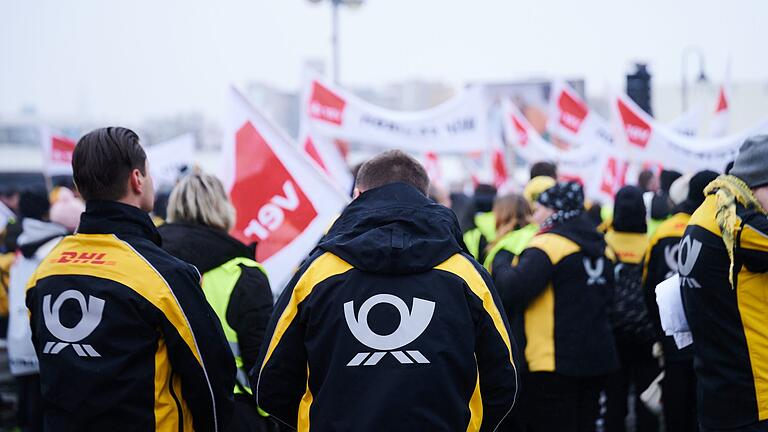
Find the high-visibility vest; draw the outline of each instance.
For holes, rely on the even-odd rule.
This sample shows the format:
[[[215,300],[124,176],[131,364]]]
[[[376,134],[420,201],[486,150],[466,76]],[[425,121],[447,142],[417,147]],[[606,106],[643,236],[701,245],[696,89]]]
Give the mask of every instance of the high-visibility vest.
[[[530,224],[517,230],[509,232],[500,239],[498,241],[488,253],[484,263],[484,267],[491,272],[491,265],[497,253],[502,250],[505,250],[510,252],[517,256],[521,254],[531,240],[539,230],[538,224]]]
[[[233,290],[242,273],[242,266],[260,269],[266,275],[265,269],[257,262],[249,258],[237,257],[205,273],[202,278],[202,289],[207,300],[220,320],[225,335],[235,359],[237,370],[237,380],[234,392],[252,394],[247,373],[244,369],[244,365],[240,351],[237,334],[235,330],[231,328],[226,319],[226,313]]]
[[[496,222],[494,213],[488,212],[486,213],[477,213],[474,219],[475,228],[469,230],[463,235],[463,239],[466,246],[471,255],[477,260],[482,260],[484,253],[481,239],[484,238],[486,244],[491,242],[495,239],[496,233]]]

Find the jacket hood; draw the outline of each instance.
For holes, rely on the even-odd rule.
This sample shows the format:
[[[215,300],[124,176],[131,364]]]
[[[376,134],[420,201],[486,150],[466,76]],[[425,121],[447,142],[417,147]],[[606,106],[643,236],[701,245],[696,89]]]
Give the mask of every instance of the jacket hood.
[[[547,232],[560,235],[578,244],[581,248],[583,253],[590,257],[598,257],[604,255],[606,245],[603,234],[597,231],[593,224],[589,222],[584,214],[558,225]]]
[[[172,255],[197,267],[201,274],[213,269],[235,258],[242,257],[255,259],[255,248],[247,246],[222,230],[198,224],[182,223],[168,223],[157,228],[162,238],[162,247]]]
[[[466,249],[461,238],[461,233],[456,216],[450,209],[434,203],[414,188],[404,183],[393,183],[364,192],[349,204],[320,243],[319,248],[337,255],[359,270],[383,274],[410,274],[428,271],[453,255]]]
[[[18,246],[23,256],[29,258],[35,255],[39,248],[54,238],[62,237],[69,234],[66,228],[58,224],[25,217],[22,221],[22,232],[18,239]]]

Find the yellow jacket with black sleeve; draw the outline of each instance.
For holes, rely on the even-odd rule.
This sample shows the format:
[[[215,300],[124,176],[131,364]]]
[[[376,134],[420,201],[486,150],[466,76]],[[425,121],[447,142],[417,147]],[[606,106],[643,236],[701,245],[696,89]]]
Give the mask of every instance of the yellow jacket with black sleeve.
[[[250,375],[260,409],[300,431],[382,431],[409,430],[493,431],[513,406],[518,391],[514,346],[500,302],[485,270],[461,249],[461,233],[454,213],[432,202],[414,188],[402,183],[394,183],[364,192],[347,207],[315,251],[290,282],[278,301],[262,349],[261,361]]]
[[[217,317],[205,299],[199,284],[200,276],[194,267],[173,257],[159,247],[160,238],[148,215],[137,208],[119,202],[88,202],[76,235],[65,237],[42,262],[28,284],[26,302],[30,312],[33,341],[39,361],[46,431],[222,431],[232,412],[235,364]]]
[[[501,251],[493,263],[493,279],[512,323],[515,336],[525,348],[525,357],[529,372],[554,372],[566,376],[583,377],[604,375],[618,369],[618,360],[608,315],[613,287],[613,274],[611,262],[606,255],[606,245],[602,235],[582,216],[563,223],[548,231],[537,234],[522,253],[514,266],[510,265],[510,254]]]
[[[768,420],[768,220],[750,193],[744,193],[734,202],[735,206],[722,205],[730,200],[711,188],[710,194],[691,217],[680,244],[678,268],[681,280],[681,289],[686,316],[694,339],[694,365],[697,377],[699,422],[706,429],[729,429],[751,425]],[[733,258],[732,269],[727,244],[732,245]],[[733,218],[721,219],[730,212],[729,206]],[[722,186],[728,188],[727,180]]]

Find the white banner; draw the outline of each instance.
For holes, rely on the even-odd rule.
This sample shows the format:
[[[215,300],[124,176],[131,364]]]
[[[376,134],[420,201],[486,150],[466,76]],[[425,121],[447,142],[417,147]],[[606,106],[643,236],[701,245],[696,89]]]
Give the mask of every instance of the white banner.
[[[354,179],[344,156],[335,141],[327,138],[315,137],[300,132],[299,141],[304,152],[315,162],[321,170],[345,194],[350,194],[354,183]]]
[[[43,171],[47,176],[72,175],[72,157],[76,145],[76,141],[70,139],[58,132],[54,131],[47,127],[40,128],[41,144],[41,149],[43,156]]]
[[[317,165],[293,144],[288,136],[268,121],[260,112],[250,105],[240,93],[233,89],[230,96],[232,109],[223,150],[223,165],[221,176],[237,212],[237,221],[231,234],[247,244],[257,242],[256,260],[265,265],[273,292],[278,295],[302,261],[313,248],[349,200],[320,170]]]
[[[690,173],[705,169],[722,172],[728,162],[734,159],[741,145],[747,137],[768,131],[768,120],[764,120],[754,127],[742,133],[715,139],[685,137],[656,122],[641,109],[626,95],[621,95],[614,100],[613,107],[618,140],[625,146],[628,160],[636,165],[672,169],[684,173]]]
[[[193,134],[188,133],[160,143],[147,147],[146,151],[150,169],[156,189],[168,188],[172,188],[175,184],[182,170],[186,167],[192,167],[195,162],[195,138]]]
[[[608,147],[600,151],[584,146],[567,150],[562,149],[547,141],[538,133],[519,110],[512,103],[505,101],[502,105],[505,131],[505,135],[513,150],[518,156],[525,160],[528,166],[539,161],[551,161],[557,164],[559,180],[568,181],[578,181],[584,186],[585,194],[588,198],[602,202],[611,202],[616,192],[624,184],[627,166],[616,149]]]
[[[481,88],[469,88],[452,100],[434,108],[417,112],[404,112],[394,111],[375,106],[355,96],[351,93],[316,79],[311,79],[304,92],[301,115],[307,118],[308,133],[312,136],[350,140],[381,148],[396,148],[417,153],[433,152],[442,153],[464,153],[489,149],[489,138],[486,99]]]
[[[609,121],[592,110],[572,87],[562,80],[558,80],[553,83],[551,95],[549,102],[547,130],[554,136],[576,146],[590,146],[600,151],[606,148],[613,148],[613,132]],[[701,122],[702,112],[701,107],[694,107],[669,123],[668,127],[676,133],[687,136],[696,136]]]

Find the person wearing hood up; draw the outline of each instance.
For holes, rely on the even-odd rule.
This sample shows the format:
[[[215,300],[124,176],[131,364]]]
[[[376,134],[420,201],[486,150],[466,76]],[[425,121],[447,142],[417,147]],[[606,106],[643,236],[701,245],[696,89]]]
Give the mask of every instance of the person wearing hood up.
[[[768,164],[768,135],[757,135],[747,139],[741,147],[729,175],[720,175],[704,188],[705,200],[691,216],[679,245],[678,268],[684,310],[693,338],[694,367],[697,379],[697,412],[701,431],[768,431]]]
[[[653,345],[656,335],[644,293],[642,282],[643,260],[648,244],[646,212],[642,189],[635,186],[624,186],[615,195],[612,226],[605,235],[606,242],[614,257],[614,295],[609,315],[622,368],[610,377],[606,387],[606,430],[613,432],[627,431],[626,422],[628,414],[628,399],[634,408],[635,432],[655,432],[659,430],[658,417],[641,402],[640,396],[660,374],[658,361],[653,354]],[[630,395],[632,385],[636,391]]]
[[[483,263],[485,259],[487,246],[496,239],[496,218],[493,212],[493,207],[497,192],[494,186],[486,184],[478,184],[473,197],[474,208],[476,212],[472,220],[473,224],[472,228],[467,231],[463,234],[463,240],[466,245],[469,252],[478,262]]]
[[[517,395],[517,375],[514,357],[515,344],[488,273],[464,251],[458,221],[452,211],[427,199],[428,173],[415,159],[397,150],[383,153],[367,161],[357,173],[355,197],[281,294],[269,325],[259,364],[250,374],[260,408],[299,431],[428,431],[445,430],[493,431],[512,408]]]
[[[643,288],[651,317],[655,325],[656,339],[660,343],[664,360],[665,378],[661,381],[662,391],[662,405],[666,430],[672,431],[693,432],[698,430],[696,411],[696,379],[693,367],[693,345],[679,350],[672,336],[666,336],[661,326],[655,291],[658,284],[677,273],[678,269],[678,253],[680,246],[680,241],[690,217],[703,202],[705,197],[704,190],[708,184],[717,178],[717,172],[705,170],[695,174],[689,179],[687,198],[677,206],[674,214],[660,225],[651,238],[644,258],[643,281]]]
[[[268,421],[260,417],[251,396],[252,392],[246,373],[255,365],[273,307],[273,299],[266,273],[262,266],[254,260],[255,249],[244,244],[228,234],[235,222],[235,212],[220,181],[215,176],[204,174],[192,174],[183,178],[174,188],[170,195],[167,213],[168,222],[157,228],[163,240],[162,247],[174,256],[194,265],[202,275],[202,290],[220,321],[233,352],[238,370],[235,391],[235,411],[227,431],[257,431],[266,429]]]
[[[603,237],[584,216],[584,191],[577,182],[557,183],[538,197],[539,204],[532,218],[540,223],[541,229],[518,258],[507,251],[499,252],[493,262],[493,279],[508,313],[518,315],[510,318],[514,323],[515,336],[522,341],[528,370],[523,384],[525,391],[522,406],[528,431],[594,431],[600,413],[599,396],[604,387],[604,377],[618,369],[619,365],[608,314],[613,286],[613,270]]]

